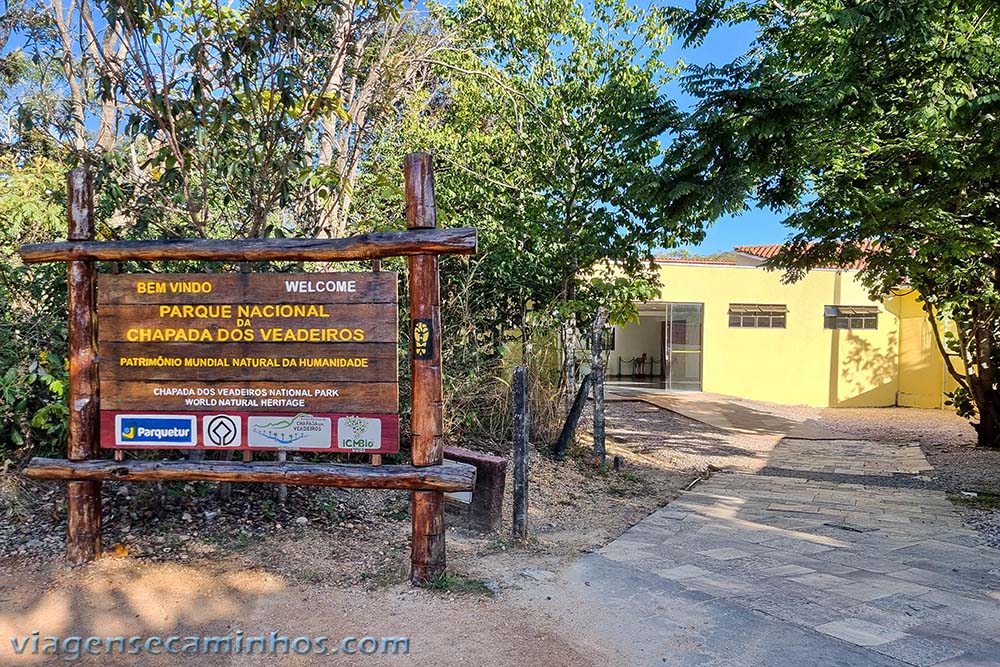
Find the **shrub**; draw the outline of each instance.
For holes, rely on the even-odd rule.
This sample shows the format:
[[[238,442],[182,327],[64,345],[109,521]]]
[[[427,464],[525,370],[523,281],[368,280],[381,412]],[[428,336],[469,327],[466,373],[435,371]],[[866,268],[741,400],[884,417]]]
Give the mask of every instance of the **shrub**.
[[[19,460],[32,455],[53,453],[62,449],[66,442],[67,394],[68,371],[66,358],[67,336],[65,268],[61,265],[48,265],[36,267],[13,266],[10,262],[0,262],[0,458]]]
[[[16,250],[24,243],[50,241],[65,233],[64,165],[41,156],[19,161],[10,155],[0,156],[0,218],[5,222],[0,227],[0,459],[22,459],[34,454],[51,453],[60,449],[65,442],[67,368],[66,363],[66,273],[62,264],[25,267],[16,259]]]

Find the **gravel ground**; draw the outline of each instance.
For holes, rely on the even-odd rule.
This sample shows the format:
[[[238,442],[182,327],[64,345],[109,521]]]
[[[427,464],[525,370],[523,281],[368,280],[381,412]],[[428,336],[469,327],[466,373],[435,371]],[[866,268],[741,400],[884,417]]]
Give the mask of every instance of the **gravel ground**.
[[[828,409],[821,413],[822,424],[829,429],[849,433],[863,439],[887,442],[919,442],[924,455],[935,469],[935,478],[941,489],[951,493],[973,491],[1000,494],[1000,451],[976,448],[976,434],[968,421],[948,411],[905,408],[870,408],[866,409]]]
[[[967,506],[957,505],[958,510],[965,523],[980,533],[992,547],[1000,549],[1000,510],[991,501],[992,509],[979,509],[973,506]]]
[[[720,470],[753,471],[763,468],[775,443],[773,438],[748,436],[717,428],[641,401],[614,400],[606,403],[606,433],[609,438],[635,451],[652,456],[671,469],[701,473]],[[592,404],[588,404],[581,421],[581,429],[592,430]]]
[[[408,556],[405,537],[409,527],[407,493],[377,490],[315,489],[289,486],[286,505],[276,502],[274,489],[253,485],[234,485],[229,498],[220,494],[218,485],[202,482],[157,484],[108,482],[102,485],[103,533],[105,550],[113,556],[139,558],[155,562],[186,562],[204,558],[234,557],[248,565],[274,560],[275,551],[282,553],[281,567],[306,578],[314,576],[316,569],[296,554],[308,552],[312,538],[325,535],[331,544],[324,549],[335,559],[351,558],[356,568],[324,572],[335,584],[359,583],[401,569]],[[31,482],[15,475],[6,475],[0,511],[6,520],[0,522],[0,555],[46,560],[59,557],[64,549],[65,521],[64,484]]]
[[[403,491],[335,489],[288,486],[286,504],[276,502],[276,488],[269,485],[234,484],[228,497],[221,493],[223,485],[203,482],[153,484],[109,482],[102,485],[104,549],[111,555],[164,563],[231,562],[306,582],[321,581],[334,586],[376,588],[405,581],[409,566],[409,494]],[[590,465],[589,445],[585,441],[572,448],[566,461],[558,464],[532,451],[530,466],[529,517],[530,545],[515,547],[509,542],[513,468],[508,466],[504,520],[500,533],[486,536],[462,530],[448,531],[449,564],[458,572],[501,586],[515,584],[524,568],[556,569],[565,560],[604,545],[680,493],[696,476],[664,466],[661,461],[611,443],[608,457],[621,456],[625,463],[621,472],[600,473]],[[0,474],[0,557],[57,562],[63,553],[66,526],[64,484],[34,482],[14,473]]]

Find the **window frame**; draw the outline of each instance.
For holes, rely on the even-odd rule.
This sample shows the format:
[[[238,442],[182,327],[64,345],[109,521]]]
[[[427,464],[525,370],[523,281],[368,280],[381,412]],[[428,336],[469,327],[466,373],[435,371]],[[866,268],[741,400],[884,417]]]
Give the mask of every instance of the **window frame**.
[[[823,324],[825,330],[878,330],[878,321],[881,310],[878,306],[824,305]]]
[[[786,304],[764,304],[730,303],[728,313],[728,323],[730,328],[753,329],[786,329],[788,310]]]

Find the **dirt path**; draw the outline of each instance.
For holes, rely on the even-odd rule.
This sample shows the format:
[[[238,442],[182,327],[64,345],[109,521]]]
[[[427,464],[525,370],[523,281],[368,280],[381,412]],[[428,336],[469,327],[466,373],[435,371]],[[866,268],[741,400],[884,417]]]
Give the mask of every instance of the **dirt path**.
[[[8,638],[39,636],[234,636],[238,630],[246,636],[331,637],[331,644],[344,637],[409,637],[409,655],[292,655],[277,657],[211,655],[199,658],[197,664],[210,666],[355,664],[583,666],[615,665],[616,658],[598,645],[576,637],[572,628],[561,628],[543,611],[517,602],[582,554],[597,550],[679,494],[696,476],[613,442],[608,453],[624,457],[621,473],[593,471],[583,442],[563,464],[532,454],[529,517],[531,541],[523,546],[510,541],[509,515],[498,534],[484,535],[448,529],[449,577],[434,591],[414,590],[406,583],[409,530],[407,494],[400,492],[291,489],[286,506],[277,506],[267,487],[240,485],[225,499],[213,485],[104,484],[105,547],[110,555],[90,566],[73,569],[62,566],[62,537],[66,528],[60,485],[29,485],[14,480],[0,531],[0,666],[66,664],[51,656],[14,655]],[[106,667],[178,664],[171,656],[117,655],[80,661]]]
[[[53,564],[32,568],[23,563],[0,562],[0,665],[42,665],[67,664],[54,656],[14,655],[8,637],[27,637],[37,631],[43,636],[225,636],[233,638],[240,629],[246,637],[274,633],[291,638],[328,636],[334,646],[344,637],[409,637],[408,655],[293,655],[268,658],[213,654],[197,658],[197,664],[213,667],[265,664],[283,665],[394,664],[419,665],[479,665],[578,666],[614,664],[599,648],[566,638],[543,613],[529,611],[506,602],[479,596],[444,595],[397,586],[370,592],[314,584],[307,585],[257,569],[236,569],[209,562],[179,564],[108,558],[86,568],[72,569]],[[178,656],[114,656],[84,657],[78,664],[114,667],[139,664],[153,666],[178,664]]]

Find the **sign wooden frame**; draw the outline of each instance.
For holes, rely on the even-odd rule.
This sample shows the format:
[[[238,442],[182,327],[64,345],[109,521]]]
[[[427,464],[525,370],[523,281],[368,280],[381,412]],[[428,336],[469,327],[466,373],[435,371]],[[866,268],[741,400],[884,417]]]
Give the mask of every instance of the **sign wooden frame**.
[[[67,480],[67,557],[72,563],[93,560],[101,554],[101,482],[109,480],[136,481],[193,480],[406,489],[412,491],[411,581],[422,584],[439,576],[446,569],[443,492],[471,491],[475,482],[475,467],[443,460],[442,369],[440,339],[439,254],[474,254],[477,234],[472,228],[437,230],[432,156],[420,153],[408,155],[404,163],[407,230],[367,234],[341,239],[291,239],[143,241],[95,242],[92,176],[81,168],[68,173],[68,241],[24,246],[19,251],[24,262],[65,261],[68,267],[69,361],[69,433],[66,459],[33,458],[24,473],[31,478]],[[412,380],[412,461],[410,465],[353,465],[329,463],[208,461],[153,461],[101,459],[101,398],[99,394],[98,313],[96,299],[97,261],[161,260],[276,261],[346,261],[407,256],[410,303],[410,357]],[[152,409],[136,391],[122,391],[128,375],[104,378],[105,408],[126,413]],[[393,398],[375,388],[377,406],[396,405]],[[105,317],[115,317],[114,294],[102,304]],[[265,383],[268,378],[230,378],[230,384]],[[366,412],[363,397],[350,404],[352,410]],[[125,335],[110,324],[108,341]],[[121,343],[105,342],[104,349]],[[238,280],[254,280],[244,274]]]

